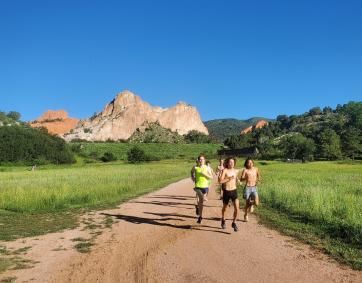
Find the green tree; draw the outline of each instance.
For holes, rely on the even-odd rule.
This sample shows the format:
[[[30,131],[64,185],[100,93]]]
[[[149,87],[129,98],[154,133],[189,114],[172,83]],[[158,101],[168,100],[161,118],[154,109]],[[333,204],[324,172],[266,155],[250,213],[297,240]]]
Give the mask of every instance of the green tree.
[[[74,156],[69,147],[64,140],[58,137],[50,135],[40,130],[26,127],[13,125],[9,127],[0,127],[0,162],[15,162],[30,163],[28,162],[37,163],[53,163],[58,164],[75,162]]]
[[[318,115],[322,114],[322,109],[321,111],[320,107],[314,107],[310,109],[309,112],[309,113],[311,116]]]
[[[231,136],[224,141],[224,144],[230,148],[232,149],[249,147],[255,145],[255,140],[250,132],[247,134],[239,135],[235,135]]]
[[[334,160],[339,159],[342,157],[341,146],[341,141],[339,136],[334,130],[330,129],[325,129],[320,135],[319,137],[320,157],[325,158],[329,160]]]
[[[15,121],[19,121],[21,116],[22,115],[18,112],[14,111],[10,111],[9,113],[8,111],[7,117]]]
[[[184,136],[186,142],[189,143],[198,143],[196,144],[205,143],[210,143],[211,141],[210,137],[207,135],[196,130],[191,130],[185,135]]]
[[[284,157],[286,158],[306,160],[312,160],[314,156],[313,156],[315,149],[315,144],[313,140],[305,137],[303,135],[299,134],[295,134],[293,135],[288,137],[284,139],[283,140],[280,145],[281,148],[284,153]]]
[[[357,156],[362,153],[362,131],[359,129],[351,127],[344,131],[344,132],[341,137],[342,143],[343,152],[345,156],[350,158],[353,159]]]
[[[137,146],[133,146],[127,153],[127,158],[128,162],[133,163],[140,163],[148,160],[147,156],[144,151],[144,150]]]
[[[362,102],[349,102],[349,103],[343,106],[343,110],[342,111],[348,118],[348,122],[347,122],[349,126],[355,127],[358,129],[362,129]]]
[[[102,161],[104,162],[108,162],[117,160],[117,158],[113,153],[109,152],[105,152],[101,158]]]

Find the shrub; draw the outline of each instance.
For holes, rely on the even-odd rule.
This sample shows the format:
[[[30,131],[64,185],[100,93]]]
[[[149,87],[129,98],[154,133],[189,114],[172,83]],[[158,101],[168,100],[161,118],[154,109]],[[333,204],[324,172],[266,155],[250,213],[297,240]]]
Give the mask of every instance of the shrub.
[[[113,153],[109,152],[105,152],[103,156],[101,158],[102,161],[105,162],[109,162],[117,160],[116,156]]]
[[[133,146],[127,153],[127,158],[128,162],[133,163],[138,163],[146,161],[148,161],[147,155],[145,154],[144,150],[143,150],[137,146]]]
[[[187,133],[189,134],[184,135],[184,137],[187,143],[196,143],[200,144],[205,143],[210,143],[211,141],[210,137],[207,135],[196,130],[192,130]]]

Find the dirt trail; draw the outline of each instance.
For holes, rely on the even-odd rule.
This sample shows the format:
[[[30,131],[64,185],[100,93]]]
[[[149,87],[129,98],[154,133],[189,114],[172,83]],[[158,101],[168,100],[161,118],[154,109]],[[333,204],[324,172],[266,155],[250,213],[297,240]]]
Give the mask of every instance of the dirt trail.
[[[354,271],[331,260],[327,256],[276,232],[258,224],[252,215],[249,223],[239,222],[239,231],[235,233],[230,227],[231,221],[227,220],[227,230],[221,230],[219,221],[221,202],[212,188],[204,212],[204,219],[201,225],[196,224],[194,204],[195,200],[191,181],[185,179],[158,191],[123,204],[116,209],[98,212],[91,216],[96,221],[103,221],[104,217],[111,217],[115,222],[111,229],[106,229],[97,238],[91,252],[86,254],[80,254],[71,247],[75,244],[70,240],[76,237],[90,237],[89,231],[80,229],[51,234],[36,238],[17,241],[6,245],[10,247],[33,246],[25,257],[39,262],[33,268],[8,272],[0,276],[0,278],[17,276],[17,282],[31,281],[36,282],[362,282],[362,272]],[[228,212],[228,217],[232,215],[231,207]],[[55,247],[62,247],[61,251]]]

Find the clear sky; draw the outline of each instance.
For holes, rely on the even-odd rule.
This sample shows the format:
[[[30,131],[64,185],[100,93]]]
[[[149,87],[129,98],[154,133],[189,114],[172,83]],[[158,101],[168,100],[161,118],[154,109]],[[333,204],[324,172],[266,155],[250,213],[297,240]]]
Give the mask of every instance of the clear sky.
[[[315,106],[334,106],[352,101],[362,101],[362,0],[332,1],[222,0],[146,0],[142,1],[78,0],[0,0],[0,110],[5,111],[15,110],[21,112],[23,120],[33,120],[47,109],[66,109],[72,117],[85,118],[101,110],[120,90],[129,89],[151,104],[166,107],[185,101],[197,107],[203,119],[230,118],[246,119],[256,115],[274,119],[278,114],[301,114]]]

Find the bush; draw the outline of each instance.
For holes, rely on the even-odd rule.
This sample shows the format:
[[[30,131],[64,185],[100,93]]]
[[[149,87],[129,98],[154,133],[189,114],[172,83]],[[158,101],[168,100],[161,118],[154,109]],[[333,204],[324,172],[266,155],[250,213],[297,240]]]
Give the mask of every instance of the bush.
[[[197,144],[210,143],[211,141],[211,140],[209,136],[196,130],[192,130],[187,133],[189,134],[184,135],[184,137],[187,143],[199,143]]]
[[[62,164],[67,163],[74,163],[75,159],[74,156],[69,147],[64,140],[59,137],[50,135],[42,130],[35,129],[21,126],[11,126],[9,127],[0,127],[0,162],[8,162],[12,163],[25,162],[34,162]]]
[[[128,162],[133,163],[138,163],[146,161],[150,161],[149,160],[147,156],[143,150],[137,146],[133,146],[127,153],[127,158]]]
[[[102,161],[105,162],[109,162],[117,160],[116,156],[113,153],[109,152],[105,152],[103,156],[101,158]]]

